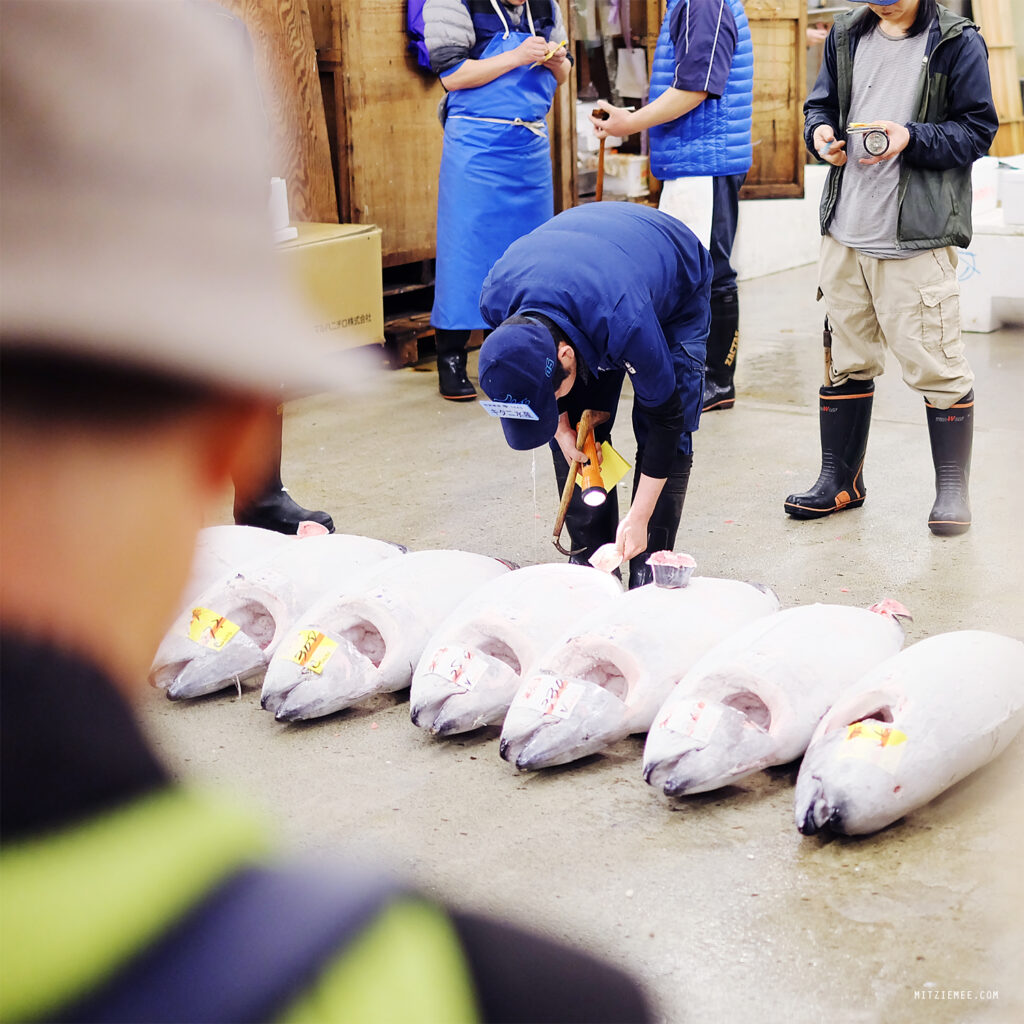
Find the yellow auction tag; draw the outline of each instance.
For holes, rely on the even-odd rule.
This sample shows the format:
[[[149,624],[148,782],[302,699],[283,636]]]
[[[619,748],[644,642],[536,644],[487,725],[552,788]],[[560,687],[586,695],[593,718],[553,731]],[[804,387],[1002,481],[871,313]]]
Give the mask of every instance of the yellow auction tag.
[[[297,664],[317,674],[322,674],[325,665],[339,645],[318,630],[299,630],[295,635],[291,653],[287,657]]]
[[[198,644],[217,650],[221,649],[239,632],[239,626],[210,609],[195,606],[192,611],[187,634],[190,640]]]
[[[908,739],[906,734],[890,725],[871,719],[856,722],[848,726],[845,738],[839,756],[845,758],[856,758],[869,761],[891,773],[895,771],[904,753]]]

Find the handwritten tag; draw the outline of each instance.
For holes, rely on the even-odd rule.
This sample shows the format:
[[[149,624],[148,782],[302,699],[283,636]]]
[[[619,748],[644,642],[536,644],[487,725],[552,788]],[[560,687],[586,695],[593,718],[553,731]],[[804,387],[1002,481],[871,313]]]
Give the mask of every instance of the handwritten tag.
[[[222,649],[238,632],[240,627],[216,612],[202,607],[194,607],[192,613],[187,632],[188,638],[198,644],[217,650]]]
[[[287,655],[288,659],[308,670],[317,674],[322,674],[325,665],[338,646],[336,642],[317,630],[308,629],[298,631],[294,636],[294,642],[291,652]]]
[[[849,725],[839,752],[840,758],[855,758],[867,761],[878,766],[890,774],[895,772],[906,749],[908,738],[905,733],[891,725],[874,720],[869,719]]]
[[[518,693],[513,703],[518,706],[531,709],[544,715],[567,720],[585,692],[584,686],[580,683],[548,674],[540,674]]]
[[[672,731],[691,740],[695,746],[702,747],[707,744],[722,717],[723,711],[721,704],[708,705],[703,701],[683,702],[676,705],[660,723]]]
[[[540,418],[531,407],[523,403],[487,401],[478,401],[478,406],[491,416],[495,417],[524,420],[531,420],[535,421]]]
[[[483,657],[468,649],[453,647],[441,647],[434,654],[427,668],[428,672],[450,681],[464,691],[471,691],[487,673],[488,666]]]

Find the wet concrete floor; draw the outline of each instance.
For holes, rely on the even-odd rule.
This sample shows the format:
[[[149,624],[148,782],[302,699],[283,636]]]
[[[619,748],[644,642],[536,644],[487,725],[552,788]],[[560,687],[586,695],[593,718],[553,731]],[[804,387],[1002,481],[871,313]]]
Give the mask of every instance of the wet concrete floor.
[[[257,688],[179,705],[152,691],[143,701],[144,718],[162,754],[182,775],[228,786],[274,818],[284,842],[296,848],[335,849],[385,861],[438,897],[518,921],[624,964],[646,983],[664,1021],[1006,1022],[1024,1020],[1024,735],[998,761],[883,833],[860,839],[801,837],[793,824],[793,766],[773,770],[727,790],[673,803],[646,785],[639,774],[643,740],[635,736],[585,763],[522,775],[498,758],[497,729],[440,742],[410,725],[405,693],[311,723],[281,726],[259,707]],[[693,476],[676,547],[695,556],[699,572],[771,584],[785,607],[818,601],[862,606],[892,596],[912,610],[908,643],[947,630],[982,627],[1024,639],[1021,454],[1024,449],[1024,327],[966,336],[978,380],[972,493],[975,524],[963,538],[934,538],[925,526],[934,491],[924,411],[892,363],[878,387],[865,474],[869,497],[863,508],[814,522],[792,522],[781,511],[784,495],[812,484],[818,472],[816,391],[821,373],[820,310],[815,304],[813,266],[741,283],[741,332],[736,409],[707,415],[697,435]],[[498,424],[473,404],[441,401],[432,364],[378,373],[373,393],[352,399],[314,398],[288,407],[284,478],[299,502],[331,511],[340,531],[390,539],[414,549],[457,547],[532,564],[559,559],[549,540],[558,501],[548,454],[514,453],[503,444]],[[626,394],[614,438],[620,451],[633,456]],[[967,663],[962,669],[964,702],[977,684]],[[227,501],[212,522],[229,522]]]

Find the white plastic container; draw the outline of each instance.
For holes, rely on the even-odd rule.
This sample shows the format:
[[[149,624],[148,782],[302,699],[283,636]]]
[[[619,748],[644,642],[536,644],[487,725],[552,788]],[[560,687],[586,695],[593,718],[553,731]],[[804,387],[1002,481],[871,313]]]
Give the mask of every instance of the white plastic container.
[[[999,168],[1000,160],[995,157],[982,157],[975,161],[972,169],[973,215],[978,216],[995,208],[998,200]]]
[[[1003,169],[1000,179],[1000,198],[1003,211],[1003,220],[1006,225],[1024,225],[1024,170],[1018,169],[1011,170]]]

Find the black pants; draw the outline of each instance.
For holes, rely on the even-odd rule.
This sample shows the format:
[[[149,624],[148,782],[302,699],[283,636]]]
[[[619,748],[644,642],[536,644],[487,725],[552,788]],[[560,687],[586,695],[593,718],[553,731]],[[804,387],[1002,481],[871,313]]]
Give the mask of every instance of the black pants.
[[[739,174],[713,177],[713,205],[712,224],[709,251],[712,257],[713,271],[711,294],[712,298],[736,291],[736,272],[731,264],[731,255],[737,229],[739,193],[746,176],[746,172]]]

